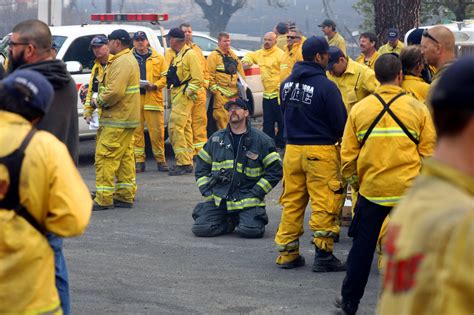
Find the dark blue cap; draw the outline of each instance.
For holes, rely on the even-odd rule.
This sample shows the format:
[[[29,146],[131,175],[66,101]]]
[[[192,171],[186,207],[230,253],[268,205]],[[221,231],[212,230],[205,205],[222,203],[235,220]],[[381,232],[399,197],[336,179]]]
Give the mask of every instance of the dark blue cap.
[[[96,36],[91,40],[90,44],[91,48],[93,46],[100,46],[108,44],[108,38],[103,35],[100,35]]]
[[[138,31],[134,33],[133,40],[143,39],[147,39],[147,36],[145,32],[141,31]]]
[[[387,32],[387,36],[386,36],[388,40],[394,40],[399,39],[399,30],[396,28],[389,28]]]
[[[330,46],[329,49],[329,60],[327,68],[327,70],[332,70],[332,68],[334,65],[334,64],[338,63],[340,58],[345,56],[343,52],[337,47],[333,46]]]
[[[53,99],[54,93],[53,87],[45,77],[38,72],[30,70],[17,70],[10,74],[3,80],[1,82],[8,93],[10,93],[16,97],[23,98],[27,97],[26,105],[44,114],[47,113],[51,105]],[[21,91],[25,89],[29,91],[28,95]]]
[[[302,54],[305,60],[313,58],[318,53],[327,53],[329,50],[329,45],[327,41],[324,37],[318,36],[313,36],[309,38],[303,43],[302,50]]]
[[[224,108],[227,110],[229,110],[230,106],[235,105],[236,105],[245,110],[249,110],[248,106],[246,102],[240,98],[235,98],[237,99],[231,100],[224,105]]]
[[[126,30],[120,29],[116,29],[118,30],[114,30],[108,37],[109,40],[120,40],[126,42],[131,42],[131,38],[129,34]]]
[[[322,27],[330,27],[328,26],[335,28],[336,28],[336,25],[334,21],[329,19],[327,19],[322,22],[322,23],[317,26]]]
[[[434,88],[431,100],[431,104],[433,108],[449,108],[452,110],[466,110],[474,113],[474,88],[474,57],[470,56],[471,57],[463,57],[447,68]]]
[[[185,35],[183,31],[181,29],[177,28],[171,28],[166,36],[168,37],[181,39],[185,39]]]

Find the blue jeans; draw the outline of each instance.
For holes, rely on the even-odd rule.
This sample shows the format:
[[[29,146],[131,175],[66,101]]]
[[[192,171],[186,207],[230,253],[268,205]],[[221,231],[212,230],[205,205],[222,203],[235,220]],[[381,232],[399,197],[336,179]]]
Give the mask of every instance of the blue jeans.
[[[70,303],[69,292],[68,275],[66,263],[64,256],[62,251],[63,239],[51,233],[47,233],[47,238],[50,245],[54,252],[55,258],[55,273],[56,285],[60,299],[64,315],[70,315]]]

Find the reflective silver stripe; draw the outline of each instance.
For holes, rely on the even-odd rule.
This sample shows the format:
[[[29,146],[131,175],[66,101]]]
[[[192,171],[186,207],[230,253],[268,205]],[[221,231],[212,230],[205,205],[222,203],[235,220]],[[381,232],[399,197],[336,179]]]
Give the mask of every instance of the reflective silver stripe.
[[[265,202],[258,198],[246,198],[241,200],[235,201],[228,201],[226,202],[227,206],[227,210],[231,211],[232,210],[239,210],[245,208],[260,206],[265,206]]]
[[[232,160],[224,160],[226,161],[218,162],[213,161],[212,164],[212,171],[217,171],[221,169],[232,169],[234,165],[234,161]]]
[[[206,149],[203,149],[199,151],[198,156],[205,162],[209,164],[212,164],[212,160],[208,153],[204,150]]]
[[[281,161],[280,155],[276,152],[272,152],[266,156],[263,160],[263,163],[265,167],[269,166],[271,164],[276,161]]]
[[[267,195],[272,189],[272,187],[270,183],[264,178],[260,178],[260,179],[257,183],[257,185],[263,189]]]
[[[197,183],[198,187],[200,187],[208,183],[211,179],[211,178],[207,176],[203,176],[198,179],[196,183]]]

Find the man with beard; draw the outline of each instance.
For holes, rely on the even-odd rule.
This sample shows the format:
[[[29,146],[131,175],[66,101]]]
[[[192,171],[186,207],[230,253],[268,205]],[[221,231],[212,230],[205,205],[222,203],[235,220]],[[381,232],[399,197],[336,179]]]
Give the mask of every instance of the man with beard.
[[[49,131],[66,145],[73,160],[77,163],[78,159],[78,128],[77,95],[75,83],[67,71],[64,63],[60,60],[53,59],[51,54],[52,38],[49,28],[45,23],[38,20],[29,20],[18,23],[13,29],[9,42],[9,70],[25,69],[37,71],[47,78],[54,89],[54,96],[51,108],[44,116],[36,127],[40,130]],[[67,266],[62,251],[62,239],[48,232],[48,240],[55,253],[56,279],[56,285],[59,293],[64,314],[70,313]]]
[[[364,64],[373,70],[374,68],[375,62],[380,55],[376,48],[377,44],[377,37],[374,33],[366,32],[361,34],[359,39],[359,43],[361,50],[361,54],[356,58],[356,62]]]
[[[265,197],[280,180],[282,176],[281,160],[271,139],[261,131],[251,127],[249,122],[250,112],[246,103],[240,99],[234,99],[225,104],[224,108],[228,111],[229,121],[227,128],[218,131],[212,135],[198,155],[195,177],[201,194],[205,197],[205,201],[197,204],[192,215],[195,222],[192,227],[192,232],[198,237],[210,237],[230,233],[235,229],[242,238],[259,238],[263,237],[268,219],[265,209]]]

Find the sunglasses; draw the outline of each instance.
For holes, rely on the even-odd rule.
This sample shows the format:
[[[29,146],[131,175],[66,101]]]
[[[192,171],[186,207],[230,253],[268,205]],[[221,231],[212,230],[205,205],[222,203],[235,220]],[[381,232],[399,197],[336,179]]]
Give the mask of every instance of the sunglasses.
[[[432,40],[436,43],[439,44],[439,41],[431,35],[428,33],[428,29],[424,29],[423,33],[422,34],[423,37],[426,37]]]
[[[18,46],[23,45],[28,45],[31,43],[27,42],[15,42],[11,40],[9,40],[7,45],[10,47]]]
[[[287,39],[298,39],[302,37],[299,36],[287,36]]]

